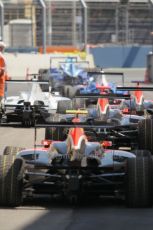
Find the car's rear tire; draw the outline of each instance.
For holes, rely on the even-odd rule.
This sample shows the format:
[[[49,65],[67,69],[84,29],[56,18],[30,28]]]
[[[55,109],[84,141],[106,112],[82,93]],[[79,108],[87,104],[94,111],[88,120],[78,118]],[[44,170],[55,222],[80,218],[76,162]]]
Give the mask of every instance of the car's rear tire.
[[[72,97],[73,99],[75,95],[77,90],[76,88],[70,85],[65,85],[64,88],[64,96],[72,99]]]
[[[7,146],[4,148],[3,155],[12,155],[16,156],[18,152],[22,151],[23,150],[25,149],[21,147],[11,146]]]
[[[21,158],[16,158],[15,160],[15,157],[10,155],[6,155],[4,156],[0,156],[0,205],[7,206],[15,207],[21,205],[22,203],[22,196],[23,180],[24,164],[24,160]]]
[[[48,140],[60,141],[64,141],[65,140],[67,136],[65,132],[64,133],[64,128],[62,127],[63,128],[58,127],[60,128],[55,128],[55,129],[47,127],[45,130],[45,139]]]
[[[64,141],[66,139],[67,135],[67,129],[63,127],[59,127],[55,128],[47,127],[45,130],[45,139],[48,140],[60,141]],[[64,122],[66,120],[62,119],[61,118],[60,122]]]
[[[73,109],[77,109],[75,110],[80,109],[85,109],[85,99],[81,98],[75,98],[73,100],[72,99]]]
[[[153,119],[143,119],[145,120],[140,120],[138,124],[138,145],[139,149],[145,149],[150,151],[153,156]]]
[[[62,101],[58,101],[57,108],[57,109],[56,113],[63,114],[67,113],[66,112],[66,110],[68,110],[72,109],[72,101],[70,100],[64,100]]]
[[[133,153],[137,156],[135,157],[147,157],[151,158],[151,152],[147,150],[141,150],[137,149],[139,150],[135,150],[131,153]]]
[[[138,208],[151,207],[152,203],[152,179],[151,181],[152,175],[151,177],[152,171],[152,159],[147,157],[137,157],[135,158],[131,158],[127,159],[127,166],[126,183],[126,187],[125,185],[126,191],[126,203],[128,207],[133,208]]]

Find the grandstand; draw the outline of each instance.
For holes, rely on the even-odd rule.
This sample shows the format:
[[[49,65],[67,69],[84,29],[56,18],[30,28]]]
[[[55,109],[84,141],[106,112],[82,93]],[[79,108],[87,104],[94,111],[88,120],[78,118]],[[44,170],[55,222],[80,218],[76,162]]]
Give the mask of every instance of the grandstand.
[[[152,37],[150,33],[153,29],[153,0],[84,0],[87,5],[87,43],[94,45],[100,44],[107,45],[129,44],[148,45],[152,44]],[[84,42],[84,10],[80,0],[70,1],[72,0],[44,0],[46,7],[46,46],[55,45],[82,45]],[[43,10],[39,0],[7,0],[3,1],[4,6],[4,28],[9,25],[11,20],[18,19],[30,19],[32,23],[31,31],[32,37],[31,46],[35,46],[37,47],[42,46],[43,40],[43,28],[44,26],[42,18]],[[12,46],[11,38],[7,45]],[[10,39],[12,34],[9,34]]]

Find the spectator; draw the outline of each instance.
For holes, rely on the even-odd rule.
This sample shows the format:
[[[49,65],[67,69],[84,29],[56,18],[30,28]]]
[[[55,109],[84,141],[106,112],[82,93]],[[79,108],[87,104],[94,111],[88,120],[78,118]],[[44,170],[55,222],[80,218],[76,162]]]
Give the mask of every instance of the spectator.
[[[3,112],[2,105],[2,101],[4,97],[5,93],[5,81],[10,79],[7,74],[6,67],[6,63],[5,59],[3,55],[4,50],[6,46],[4,42],[2,41],[0,41],[0,117],[2,117]]]

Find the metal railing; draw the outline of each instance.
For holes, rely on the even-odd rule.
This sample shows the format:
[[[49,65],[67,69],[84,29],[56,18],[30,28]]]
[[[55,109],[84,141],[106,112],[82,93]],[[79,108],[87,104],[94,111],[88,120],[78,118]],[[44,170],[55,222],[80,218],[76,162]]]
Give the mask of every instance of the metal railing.
[[[48,47],[57,46],[57,47],[64,46],[70,46],[82,49],[86,48],[88,44],[96,45],[99,44],[105,45],[110,44],[116,45],[117,44],[144,44],[148,45],[152,44],[152,37],[149,32],[153,31],[153,7],[150,7],[151,2],[140,1],[139,3],[134,1],[123,4],[119,1],[98,1],[76,0],[38,0],[18,1],[18,5],[15,2],[6,0],[4,1],[0,0],[0,38],[3,38],[9,48],[20,49],[36,48],[34,49],[42,48],[42,52],[45,53]]]

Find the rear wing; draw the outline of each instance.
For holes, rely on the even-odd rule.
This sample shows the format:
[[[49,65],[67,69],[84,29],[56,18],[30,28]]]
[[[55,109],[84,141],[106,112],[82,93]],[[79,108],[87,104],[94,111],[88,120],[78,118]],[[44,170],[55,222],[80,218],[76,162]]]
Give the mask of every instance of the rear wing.
[[[109,72],[104,71],[102,68],[96,67],[94,68],[86,68],[85,70],[89,73],[100,74],[100,73],[108,75],[119,75],[123,76],[124,74],[124,72],[115,72],[117,71],[114,72],[110,71],[112,72],[107,71]]]
[[[115,126],[110,124],[110,125],[103,122],[85,122],[81,123],[63,122],[52,122],[49,124],[37,125],[36,123],[35,128],[35,135],[34,144],[36,147],[37,135],[37,129],[40,128],[48,128],[46,127],[55,128],[61,127],[66,128],[75,128],[79,127],[81,128],[85,128],[84,132],[89,138],[89,142],[93,137],[93,141],[99,142],[104,145],[104,141],[112,141],[111,146],[114,145],[116,144],[114,143],[119,143],[121,144],[125,142],[127,147],[129,147],[131,139],[132,140],[132,144],[136,135],[137,137],[137,124],[124,125]],[[126,141],[129,140],[128,142]]]
[[[50,59],[50,68],[53,68],[53,66],[55,63],[53,62],[56,62],[56,66],[59,65],[59,59],[60,59],[62,60],[60,61],[65,60],[68,58],[74,61],[74,63],[78,61],[78,57],[76,56],[63,56],[65,55],[61,56],[63,55],[60,55],[56,56],[51,56]]]
[[[58,127],[69,128],[78,128],[76,127],[83,128],[89,128],[89,129],[93,128],[110,129],[110,130],[115,128],[117,129],[122,128],[126,128],[130,126],[131,127],[137,127],[137,124],[123,125],[114,126],[113,124],[109,124],[105,122],[101,121],[94,121],[89,119],[89,121],[87,122],[64,122],[66,121],[60,122],[51,122],[43,124],[35,124],[35,129],[40,128],[48,128],[46,127],[54,128]]]
[[[99,68],[86,68],[85,70],[90,74],[96,74],[94,75],[98,74],[96,75],[100,74],[117,76],[117,75],[124,76],[124,73],[122,72],[107,72]]]
[[[131,97],[131,95],[130,94],[126,95],[122,94],[112,94],[114,93],[106,94],[90,93],[83,93],[85,94],[81,93],[79,94],[78,92],[75,96],[75,98],[78,98],[91,99],[89,98],[94,99],[102,98],[115,99],[130,99]]]
[[[43,84],[49,84],[49,81],[40,81],[36,79],[31,79],[33,80],[6,80],[6,83],[12,83],[10,84],[17,83],[22,83],[20,84],[24,83],[28,83],[32,84],[36,83]]]
[[[43,124],[35,124],[34,129],[35,133],[34,138],[35,136],[34,141],[34,146],[36,146],[37,136],[37,129],[40,128],[62,128],[60,127],[67,128],[86,128],[91,130],[92,128],[94,131],[94,128],[111,129],[114,127],[110,125],[110,126],[105,123],[107,122],[92,122],[88,121],[90,122],[50,122],[46,124],[47,123]]]
[[[101,74],[105,75],[118,76],[124,76],[124,73],[122,72],[106,72],[102,70],[95,71],[93,68],[93,70],[91,69],[87,70],[89,69],[85,70],[90,74],[96,74],[94,75],[98,74],[96,75]]]
[[[137,124],[120,125],[116,126],[112,124],[109,124],[105,122],[100,121],[100,122],[95,121],[91,120],[90,120],[87,122],[52,122],[45,124],[35,124],[35,142],[36,144],[37,130],[39,128],[49,128],[47,127],[54,128],[62,128],[60,127],[67,128],[83,128],[88,129],[84,131],[87,132],[90,130],[93,130],[97,137],[101,135],[103,132],[103,134],[105,138],[108,134],[110,132],[115,134],[116,131],[123,130],[123,132],[127,131],[127,134],[129,131],[129,133],[134,131],[137,130]],[[99,130],[98,132],[95,130]],[[115,132],[112,131],[114,130]]]
[[[4,104],[4,107],[7,108],[18,108],[19,109],[20,108],[21,109],[27,106],[27,107],[30,106],[30,108],[37,109],[38,107],[38,105],[33,105],[29,104],[28,100],[27,102],[25,102],[22,104]],[[44,108],[48,108],[48,106],[46,105],[39,105],[39,108],[42,108],[40,109]]]
[[[90,69],[91,68],[87,69],[86,70],[89,76],[92,75],[96,76],[95,75],[99,76],[100,75],[110,76],[113,77],[111,76],[117,77],[115,76],[120,76],[122,81],[122,85],[124,85],[124,73],[122,72],[106,72],[101,69],[97,68],[98,69],[94,69],[96,68]]]
[[[153,91],[153,87],[143,87],[137,86],[133,87],[131,86],[127,87],[129,86],[123,87],[117,86],[119,87],[116,87],[117,90],[126,91],[140,91],[138,90],[145,91]]]
[[[76,59],[75,61],[69,62],[70,61],[59,62],[59,64],[66,64],[70,63],[79,64],[85,64],[89,66],[89,61],[79,61]],[[87,69],[85,68],[84,68],[85,70]]]

